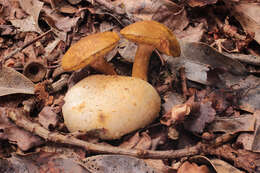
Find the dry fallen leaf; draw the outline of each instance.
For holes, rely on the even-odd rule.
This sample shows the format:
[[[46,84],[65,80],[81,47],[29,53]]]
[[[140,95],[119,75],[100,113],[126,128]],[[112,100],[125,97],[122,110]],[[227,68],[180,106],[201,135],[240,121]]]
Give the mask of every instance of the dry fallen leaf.
[[[20,28],[20,30],[25,32],[30,31],[34,31],[40,33],[42,32],[38,24],[38,21],[39,15],[44,3],[37,0],[19,0],[21,6],[24,11],[26,11],[29,15],[28,17],[24,19],[20,19],[10,20],[13,25],[19,28]]]
[[[184,104],[180,104],[173,106],[171,112],[167,113],[164,115],[163,116],[160,122],[165,125],[170,126],[173,124],[178,123],[176,122],[181,122],[189,115],[191,111],[191,107],[192,107],[190,104],[186,103]]]
[[[245,79],[239,81],[238,85],[236,85],[240,87],[237,89],[241,90],[240,98],[239,103],[239,108],[246,111],[253,113],[258,110],[260,109],[260,96],[259,98],[260,91],[259,93],[260,87],[260,80],[259,78],[252,75],[248,75]]]
[[[37,27],[37,23],[35,23],[34,18],[31,16],[26,17],[28,18],[22,19],[18,19],[10,20],[10,22],[11,22],[13,26],[17,27],[19,31],[28,32],[32,31],[33,33],[33,31],[36,32],[41,33],[41,30]]]
[[[57,126],[58,120],[58,115],[54,112],[52,108],[48,106],[45,106],[41,111],[38,116],[39,116],[39,123],[44,127],[47,129],[50,129]]]
[[[235,3],[228,0],[225,0],[225,2],[228,6],[228,7],[234,16],[240,23],[245,31],[249,33],[254,34],[254,38],[260,45],[260,18],[259,14],[260,8],[260,4],[258,3],[243,2]]]
[[[129,1],[121,0],[116,0],[115,2],[114,0],[114,5],[119,7],[126,12],[127,15],[131,18],[135,19],[136,21],[139,20],[155,20],[164,24],[172,30],[178,32],[182,31],[182,30],[188,26],[189,22],[187,16],[186,10],[181,6],[179,6],[173,2],[169,0],[153,1],[155,0],[139,0],[138,3],[134,0],[127,0]]]
[[[172,71],[174,71],[184,65],[187,79],[207,85],[213,85],[222,88],[234,78],[242,76],[246,74],[246,70],[245,66],[238,61],[230,58],[217,51],[211,47],[204,43],[198,42],[188,42],[180,41],[181,49],[181,58],[172,58],[166,57],[167,61],[171,67]],[[225,76],[230,75],[231,79]]]
[[[122,155],[99,155],[95,156],[89,157],[84,160],[84,165],[89,171],[97,173],[119,173],[124,172],[127,170],[128,173],[156,173],[156,172],[153,168],[148,166],[143,160],[133,157]]]
[[[215,169],[216,169],[217,173],[243,173],[243,172],[233,166],[226,162],[222,160],[218,159],[212,159],[210,160],[212,164],[213,164]]]
[[[25,76],[11,68],[3,66],[4,67],[0,68],[0,96],[1,96],[18,93],[30,94],[34,94],[34,83],[27,78]]]
[[[1,172],[9,173],[13,172],[18,173],[26,172],[35,173],[43,172],[48,173],[46,172],[59,173],[69,173],[73,172],[82,173],[90,173],[89,171],[80,164],[78,163],[76,159],[71,157],[67,158],[63,156],[59,156],[58,154],[45,152],[38,152],[36,153],[28,154],[23,156],[15,155],[7,159],[0,159],[0,168]]]
[[[13,143],[17,145],[21,150],[26,151],[36,146],[42,145],[43,141],[40,137],[34,135],[29,132],[19,128],[9,120],[7,116],[8,110],[9,109],[1,108],[0,106],[0,128],[1,130],[0,135],[0,139],[5,140],[3,139],[8,139],[10,143]]]
[[[192,117],[193,118],[184,122],[184,125],[186,129],[193,132],[202,133],[207,124],[212,122],[215,118],[216,113],[215,109],[212,108],[212,103],[210,102],[204,102],[206,103],[201,103],[200,106],[199,111],[195,113],[193,113]]]
[[[254,116],[250,115],[242,115],[238,117],[219,117],[214,120],[208,127],[210,131],[217,132],[233,133],[244,132],[253,132],[254,130],[255,121],[256,121]]]
[[[178,169],[177,173],[210,173],[209,168],[208,170],[207,166],[203,165],[199,166],[198,165],[194,163],[189,163],[187,160],[186,163],[185,161],[179,169]]]

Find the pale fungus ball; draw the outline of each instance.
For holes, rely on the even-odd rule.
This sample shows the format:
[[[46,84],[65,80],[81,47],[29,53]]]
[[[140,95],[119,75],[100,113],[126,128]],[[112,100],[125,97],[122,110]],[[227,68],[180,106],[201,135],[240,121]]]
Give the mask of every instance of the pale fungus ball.
[[[147,82],[138,78],[125,76],[97,75],[93,75],[80,81],[67,92],[65,98],[64,97],[65,103],[62,109],[65,124],[70,132],[80,131],[84,132],[97,131],[101,139],[117,139],[126,134],[144,127],[153,121],[159,114],[161,102],[160,97],[155,89]]]

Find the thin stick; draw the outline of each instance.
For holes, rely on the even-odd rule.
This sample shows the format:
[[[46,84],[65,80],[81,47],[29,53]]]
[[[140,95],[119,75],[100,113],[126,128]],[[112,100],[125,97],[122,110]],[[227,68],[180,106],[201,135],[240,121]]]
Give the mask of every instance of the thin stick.
[[[183,67],[180,68],[180,73],[181,83],[182,87],[183,97],[186,99],[189,94],[187,87],[186,78],[185,72],[185,68]]]
[[[174,158],[178,158],[195,155],[200,153],[200,149],[202,145],[200,143],[192,147],[187,148],[178,150],[156,151],[151,150],[131,149],[126,149],[118,147],[100,145],[98,144],[94,144],[81,140],[69,135],[63,135],[59,133],[55,132],[51,132],[40,125],[31,121],[24,117],[26,116],[21,112],[16,110],[12,110],[8,112],[8,117],[13,120],[16,124],[17,125],[41,137],[47,141],[48,141],[70,145],[77,146],[89,151],[97,153],[110,154],[119,154],[132,156],[142,158],[161,159]]]
[[[30,45],[34,43],[51,32],[53,30],[48,30],[48,31],[44,33],[32,40],[27,43],[26,43],[22,46],[18,48],[11,52],[0,61],[2,65],[7,59],[8,59],[15,55],[17,53],[21,51]]]
[[[118,147],[106,146],[97,144],[93,144],[76,138],[70,135],[63,135],[56,132],[51,132],[44,128],[42,126],[27,119],[24,114],[20,111],[11,109],[8,113],[8,117],[14,121],[17,125],[41,137],[47,141],[50,141],[55,143],[59,143],[81,147],[87,151],[98,153],[107,154],[116,154],[127,155],[141,158],[160,159],[166,159],[170,158],[173,159],[191,156],[199,154],[204,155],[215,155],[221,158],[222,157],[228,160],[233,161],[236,166],[245,170],[249,172],[254,172],[258,164],[257,163],[258,159],[260,159],[260,154],[251,152],[244,150],[239,149],[239,150],[234,149],[228,144],[222,145],[234,138],[235,135],[224,135],[217,138],[211,142],[207,144],[199,143],[196,145],[188,148],[177,150],[155,151],[151,150],[131,149],[126,149]]]

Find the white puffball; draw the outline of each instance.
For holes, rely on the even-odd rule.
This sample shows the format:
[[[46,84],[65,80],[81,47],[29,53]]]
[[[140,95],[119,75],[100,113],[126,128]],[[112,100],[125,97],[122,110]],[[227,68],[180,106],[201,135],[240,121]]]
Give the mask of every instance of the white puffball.
[[[99,137],[103,139],[117,139],[126,134],[133,131],[144,127],[153,121],[157,117],[160,110],[161,100],[156,90],[147,82],[138,78],[123,76],[93,75],[82,80],[70,89],[65,96],[65,103],[62,108],[63,115],[65,123],[70,132],[80,131],[87,132],[95,130],[99,131]]]

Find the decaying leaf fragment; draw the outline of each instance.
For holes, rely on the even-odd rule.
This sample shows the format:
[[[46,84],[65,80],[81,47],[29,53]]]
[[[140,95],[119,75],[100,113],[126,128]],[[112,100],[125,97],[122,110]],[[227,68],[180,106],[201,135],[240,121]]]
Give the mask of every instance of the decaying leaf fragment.
[[[230,58],[217,51],[208,45],[204,43],[198,42],[187,42],[183,41],[180,42],[181,48],[181,57],[178,59],[167,58],[167,61],[171,67],[173,71],[177,69],[181,66],[184,66],[187,79],[200,83],[207,85],[213,85],[222,88],[228,83],[227,79],[222,76],[231,75],[233,79],[238,76],[244,76],[246,73],[246,69],[243,64],[236,60]]]
[[[221,118],[217,118],[209,125],[209,129],[214,132],[223,132],[229,133],[248,132],[253,132],[254,130],[255,121],[256,121],[255,117],[251,115],[243,115],[245,116],[233,117]]]
[[[23,172],[33,173],[44,172],[53,172],[59,173],[57,172],[68,173],[74,172],[81,173],[91,173],[87,169],[77,162],[76,158],[72,157],[69,158],[62,155],[60,156],[59,154],[48,152],[35,152],[37,153],[27,154],[23,156],[16,155],[12,155],[12,157],[5,159],[0,159],[0,168],[1,172],[9,173],[14,172],[18,173]]]
[[[180,168],[179,168],[177,173],[189,173],[187,172],[192,173],[210,173],[209,169],[205,165],[199,166],[197,164],[188,162],[187,160],[186,162],[184,162]]]
[[[180,104],[173,106],[171,111],[163,116],[160,122],[165,125],[170,126],[171,124],[175,124],[177,122],[183,121],[186,116],[190,114],[192,105],[190,104],[184,103],[186,104]]]
[[[16,144],[21,150],[26,151],[36,146],[42,145],[43,141],[40,137],[34,135],[29,132],[19,128],[8,119],[7,115],[9,110],[5,108],[0,107],[0,131],[1,129],[0,135],[0,139],[4,140],[8,139],[9,141],[10,142]]]
[[[4,67],[0,68],[0,96],[19,93],[30,94],[34,94],[34,83],[27,78],[25,76],[11,68],[3,66]]]
[[[243,173],[243,172],[233,166],[226,162],[222,160],[218,159],[212,159],[210,160],[212,164],[213,164],[215,169],[216,169],[217,173],[232,173],[230,172],[235,173]]]
[[[89,157],[84,160],[84,166],[89,170],[96,173],[105,173],[103,172],[109,173],[124,172],[127,170],[128,173],[156,173],[156,171],[152,168],[148,166],[147,165],[143,160],[133,157],[121,155],[99,155],[95,156]]]
[[[206,125],[212,122],[215,118],[216,113],[215,109],[212,108],[212,104],[209,100],[209,102],[201,103],[199,109],[200,110],[195,113],[194,112],[192,119],[189,120],[184,123],[185,128],[190,131],[198,133],[202,133]]]

